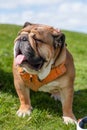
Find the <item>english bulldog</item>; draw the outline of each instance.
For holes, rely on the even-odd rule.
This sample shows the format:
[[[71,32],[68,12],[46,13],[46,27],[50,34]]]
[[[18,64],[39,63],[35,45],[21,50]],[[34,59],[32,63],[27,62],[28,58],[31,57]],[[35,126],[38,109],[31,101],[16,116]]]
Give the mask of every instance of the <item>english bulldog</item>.
[[[50,26],[39,24],[34,24],[27,22],[26,22],[23,27],[18,34],[14,42],[14,54],[13,69],[14,83],[18,96],[19,96],[20,104],[19,110],[17,111],[17,115],[20,117],[25,117],[25,115],[30,115],[30,114],[32,110],[30,98],[30,89],[34,90],[35,91],[41,91],[50,93],[55,99],[59,99],[62,102],[63,119],[66,124],[74,122],[76,120],[74,115],[72,111],[73,95],[74,91],[74,87],[75,71],[73,58],[72,56],[66,47],[65,40],[65,36],[61,31]]]

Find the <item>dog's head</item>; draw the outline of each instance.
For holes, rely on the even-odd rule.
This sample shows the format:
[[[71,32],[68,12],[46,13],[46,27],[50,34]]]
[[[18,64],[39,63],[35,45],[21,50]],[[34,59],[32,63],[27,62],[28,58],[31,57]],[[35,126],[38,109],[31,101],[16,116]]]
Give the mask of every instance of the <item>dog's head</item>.
[[[28,23],[25,23],[22,29],[19,33],[16,39],[15,40],[14,51],[14,55],[15,63],[16,65],[20,65],[24,67],[25,69],[31,73],[37,73],[47,67],[50,66],[51,69],[51,65],[54,63],[56,56],[60,51],[61,47],[63,47],[65,41],[65,37],[64,34],[57,30],[52,27],[45,25],[36,24],[32,24],[27,22]]]

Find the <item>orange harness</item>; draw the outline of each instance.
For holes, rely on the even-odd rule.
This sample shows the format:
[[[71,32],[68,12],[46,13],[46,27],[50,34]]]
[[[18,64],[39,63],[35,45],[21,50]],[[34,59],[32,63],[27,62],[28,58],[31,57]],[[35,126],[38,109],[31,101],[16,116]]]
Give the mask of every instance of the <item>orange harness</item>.
[[[26,86],[35,91],[36,91],[42,86],[56,79],[62,75],[66,72],[65,62],[63,62],[63,63],[56,67],[52,69],[49,75],[44,79],[40,81],[41,80],[39,80],[37,75],[30,74],[24,71],[23,68],[18,66],[17,68],[19,73],[21,77],[25,83]]]

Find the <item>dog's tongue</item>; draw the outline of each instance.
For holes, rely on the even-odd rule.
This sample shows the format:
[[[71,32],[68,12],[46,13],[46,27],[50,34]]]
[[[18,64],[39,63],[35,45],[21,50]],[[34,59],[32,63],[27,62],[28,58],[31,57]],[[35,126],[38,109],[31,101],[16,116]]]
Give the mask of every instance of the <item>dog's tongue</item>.
[[[26,60],[25,56],[21,54],[17,56],[15,60],[16,65],[20,65],[24,60]]]

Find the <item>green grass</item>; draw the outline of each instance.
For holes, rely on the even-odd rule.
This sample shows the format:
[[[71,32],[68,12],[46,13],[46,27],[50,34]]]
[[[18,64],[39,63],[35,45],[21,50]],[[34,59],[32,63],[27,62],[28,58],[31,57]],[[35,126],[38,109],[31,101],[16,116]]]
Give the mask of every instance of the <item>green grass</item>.
[[[21,118],[17,117],[16,112],[19,106],[19,100],[14,87],[13,82],[12,68],[13,50],[13,43],[16,36],[21,27],[20,26],[12,25],[6,25],[2,24],[4,25],[0,25],[0,130],[74,130],[76,129],[75,125],[68,125],[63,124],[62,117],[61,103],[59,101],[55,101],[51,98],[49,94],[41,92],[37,92],[37,93],[31,91],[31,100],[33,108],[34,108],[30,117]],[[75,88],[74,101],[73,106],[73,110],[77,119],[83,117],[87,115],[87,49],[86,51],[87,45],[87,34],[73,32],[63,31],[65,33],[66,37],[67,48],[69,49],[72,54],[74,58],[76,71]]]

